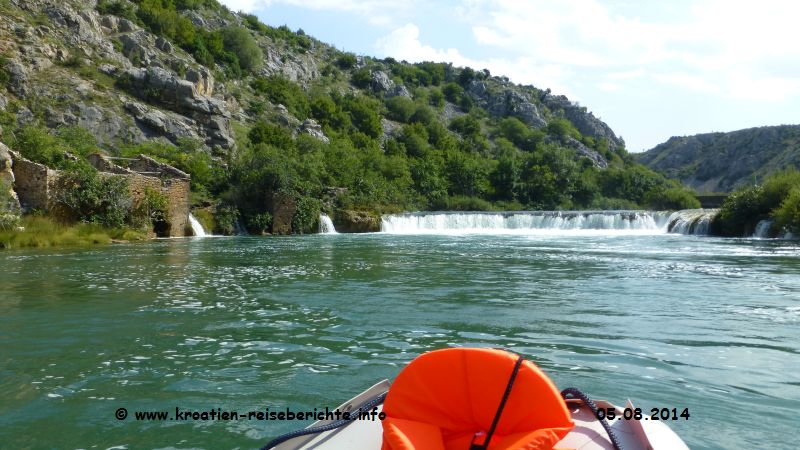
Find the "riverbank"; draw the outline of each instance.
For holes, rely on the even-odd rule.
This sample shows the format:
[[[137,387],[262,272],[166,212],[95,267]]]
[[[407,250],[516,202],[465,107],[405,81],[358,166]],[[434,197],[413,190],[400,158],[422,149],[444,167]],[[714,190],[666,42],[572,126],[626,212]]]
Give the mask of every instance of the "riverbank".
[[[147,234],[142,232],[126,228],[108,228],[93,224],[80,223],[74,224],[62,224],[49,217],[37,216],[28,216],[22,218],[15,229],[5,230],[0,230],[0,249],[26,248],[68,246],[81,246],[110,244],[115,241],[141,241],[149,239]]]

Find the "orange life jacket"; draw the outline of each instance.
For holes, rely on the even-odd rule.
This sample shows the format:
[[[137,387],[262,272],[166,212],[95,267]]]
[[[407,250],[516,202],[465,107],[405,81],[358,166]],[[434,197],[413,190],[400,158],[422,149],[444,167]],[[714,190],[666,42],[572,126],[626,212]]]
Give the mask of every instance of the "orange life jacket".
[[[519,356],[503,350],[480,348],[452,348],[429,352],[418,357],[402,370],[390,388],[383,407],[386,417],[383,423],[383,450],[469,450],[473,440],[480,441],[490,429]],[[553,382],[531,362],[522,361],[487,450],[529,450],[552,449],[574,426],[565,403]]]

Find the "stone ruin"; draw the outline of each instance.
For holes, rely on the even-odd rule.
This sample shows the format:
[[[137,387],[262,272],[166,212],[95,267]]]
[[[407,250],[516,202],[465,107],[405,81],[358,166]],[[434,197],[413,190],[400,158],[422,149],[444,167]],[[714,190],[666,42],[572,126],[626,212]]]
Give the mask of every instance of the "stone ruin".
[[[162,229],[156,230],[159,236],[176,237],[191,235],[191,229],[188,218],[190,210],[189,192],[190,188],[190,176],[182,171],[143,155],[132,158],[113,158],[98,153],[90,155],[87,159],[98,171],[107,176],[124,177],[128,183],[130,195],[134,204],[144,199],[148,188],[161,193],[167,198],[166,226]],[[55,200],[61,172],[23,158],[18,153],[12,152],[13,161],[14,189],[24,212],[39,210],[58,217],[63,214]],[[127,163],[127,167],[116,164],[114,160]]]

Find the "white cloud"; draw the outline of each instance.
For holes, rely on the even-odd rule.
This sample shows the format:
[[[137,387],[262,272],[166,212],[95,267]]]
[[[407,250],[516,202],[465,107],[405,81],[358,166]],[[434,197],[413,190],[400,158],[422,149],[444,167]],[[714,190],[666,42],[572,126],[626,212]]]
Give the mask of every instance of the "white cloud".
[[[650,3],[614,9],[610,3],[597,0],[568,0],[556,2],[545,0],[479,0],[466,3],[464,16],[473,22],[472,29],[474,38],[479,44],[526,56],[541,63],[592,71],[599,77],[618,78],[620,73],[634,73],[638,70],[663,74],[651,78],[657,82],[730,98],[740,97],[742,92],[765,89],[776,94],[781,89],[786,94],[797,94],[798,72],[777,74],[765,72],[764,67],[778,67],[782,61],[800,61],[800,34],[795,19],[800,16],[800,2],[769,0],[756,3],[714,0],[695,2],[687,7],[675,7],[667,14],[645,20],[639,16],[658,7]],[[769,99],[774,95],[759,96],[753,98]],[[596,84],[608,90],[609,84]]]
[[[384,37],[378,40],[376,47],[381,53],[399,60],[405,60],[410,62],[433,61],[437,61],[450,62],[458,66],[475,66],[478,62],[464,57],[458,50],[453,48],[445,49],[436,49],[431,46],[422,44],[420,40],[420,30],[414,23],[409,23],[394,30]]]
[[[455,48],[437,49],[421,42],[419,27],[412,22],[396,29],[377,41],[375,48],[380,55],[406,61],[413,62],[431,61],[452,63],[456,66],[466,66],[478,69],[488,68],[494,75],[505,75],[520,83],[531,84],[540,87],[549,87],[559,93],[568,93],[572,91],[560,81],[566,78],[567,73],[565,68],[554,65],[541,64],[535,60],[525,56],[512,59],[492,58],[483,60],[468,58]]]

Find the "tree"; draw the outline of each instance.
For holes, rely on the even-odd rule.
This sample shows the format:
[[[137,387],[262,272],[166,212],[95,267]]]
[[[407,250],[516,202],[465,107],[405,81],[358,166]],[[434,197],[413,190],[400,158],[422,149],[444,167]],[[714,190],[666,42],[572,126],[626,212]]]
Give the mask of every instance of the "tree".
[[[236,26],[230,26],[222,29],[222,38],[225,50],[233,53],[238,59],[239,66],[243,71],[250,72],[254,72],[261,66],[263,58],[263,53],[258,44],[247,29]]]

